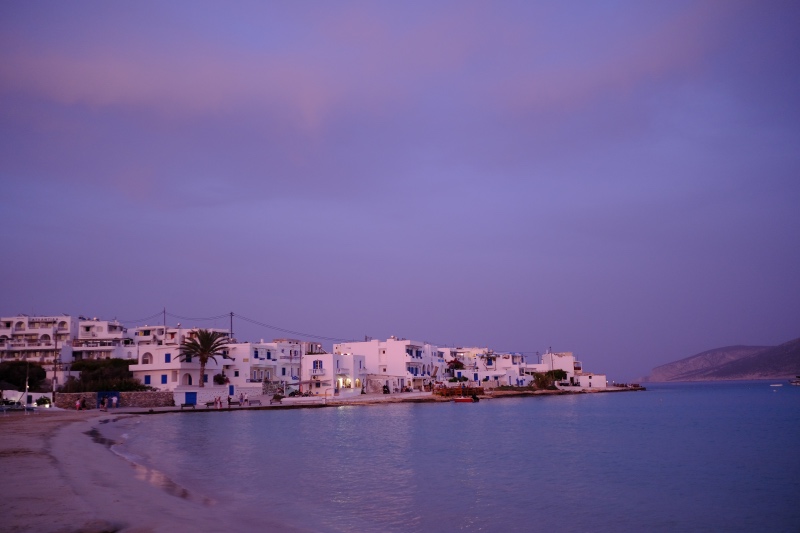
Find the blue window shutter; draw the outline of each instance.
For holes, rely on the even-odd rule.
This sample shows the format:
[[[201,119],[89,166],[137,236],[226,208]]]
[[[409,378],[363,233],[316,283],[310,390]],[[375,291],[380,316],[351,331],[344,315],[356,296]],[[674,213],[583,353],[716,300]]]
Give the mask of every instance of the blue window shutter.
[[[163,374],[161,376],[161,384],[167,384],[167,375]]]
[[[165,356],[165,363],[170,363],[171,361],[171,355],[170,353],[166,353]]]
[[[145,375],[144,378],[144,384],[146,385],[150,385],[151,382],[150,375]]]
[[[204,374],[203,377],[203,382],[206,383],[208,382],[208,374]]]

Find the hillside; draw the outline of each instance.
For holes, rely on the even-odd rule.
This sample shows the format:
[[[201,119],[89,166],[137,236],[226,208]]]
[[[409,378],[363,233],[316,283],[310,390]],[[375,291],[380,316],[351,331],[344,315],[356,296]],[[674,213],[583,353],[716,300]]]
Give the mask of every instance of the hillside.
[[[654,368],[647,381],[663,382],[668,381],[689,381],[696,380],[695,375],[706,373],[727,364],[755,354],[771,347],[759,346],[732,346],[710,350]]]
[[[752,346],[733,346],[711,350],[677,361],[656,367],[648,378],[648,381],[699,381],[773,378],[784,378],[800,375],[800,338],[774,347]]]

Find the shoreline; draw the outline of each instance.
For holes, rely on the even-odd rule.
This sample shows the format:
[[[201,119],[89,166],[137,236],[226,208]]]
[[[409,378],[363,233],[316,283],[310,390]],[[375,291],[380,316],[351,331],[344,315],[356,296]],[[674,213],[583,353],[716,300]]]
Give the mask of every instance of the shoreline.
[[[33,413],[11,412],[0,415],[0,463],[8,487],[0,503],[0,512],[4,518],[4,531],[13,532],[34,531],[46,533],[110,532],[115,531],[131,533],[168,532],[190,528],[201,530],[222,530],[230,528],[232,517],[208,495],[193,492],[190,488],[181,486],[160,472],[137,462],[113,448],[121,443],[127,425],[143,415],[185,412],[208,412],[216,409],[183,410],[179,407],[164,408],[121,408],[107,412],[40,409]],[[220,409],[226,411],[314,408],[401,403],[427,403],[448,402],[452,399],[424,393],[401,395],[325,399],[323,404],[316,398],[298,399],[292,403]],[[579,391],[498,391],[481,399],[495,399],[526,396],[544,397],[587,393]],[[237,523],[237,529],[245,531],[301,532],[295,527],[261,518],[258,524]]]
[[[285,397],[280,404],[270,404],[268,396],[253,397],[250,401],[260,401],[260,405],[255,405],[215,408],[197,405],[189,410],[179,406],[148,408],[118,408],[107,413],[131,413],[147,415],[179,412],[184,413],[261,410],[276,410],[375,405],[399,403],[444,403],[453,401],[453,397],[438,396],[428,392],[412,392],[387,395],[378,394],[358,395],[342,397]],[[646,387],[630,388],[607,387],[603,389],[557,390],[495,390],[491,393],[480,395],[479,400],[487,400],[517,397],[546,397],[570,395],[596,394],[646,391]]]
[[[35,414],[14,413],[0,416],[0,464],[8,485],[0,504],[0,512],[4,518],[3,531],[14,532],[70,533],[121,532],[129,533],[168,532],[192,529],[203,531],[222,531],[230,528],[231,517],[204,495],[194,494],[173,482],[161,473],[133,462],[110,449],[116,441],[105,436],[107,427],[124,418],[138,418],[137,414],[116,414],[79,411],[44,410]],[[264,530],[289,533],[302,531],[287,525],[261,518],[258,524],[237,523],[238,529],[246,531]]]

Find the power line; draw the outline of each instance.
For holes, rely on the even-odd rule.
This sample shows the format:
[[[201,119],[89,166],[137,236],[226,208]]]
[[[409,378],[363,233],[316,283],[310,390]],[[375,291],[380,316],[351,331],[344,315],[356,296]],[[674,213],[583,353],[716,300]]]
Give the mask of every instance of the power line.
[[[349,339],[324,336],[291,330],[268,324],[233,313],[235,317],[255,325],[261,326],[270,329],[293,335],[294,335],[321,340],[336,341],[347,341]]]
[[[144,318],[132,320],[126,320],[118,319],[119,322],[124,324],[131,323],[139,323],[147,321],[153,319],[162,315],[162,311],[160,311],[150,316]]]
[[[166,312],[166,315],[175,318],[183,320],[198,321],[205,321],[218,320],[222,318],[226,318],[231,315],[228,313],[210,317],[187,317],[170,313],[171,312]]]
[[[219,320],[233,316],[251,324],[292,335],[320,340],[338,342],[356,342],[356,340],[337,337],[326,336],[297,331],[269,324],[234,313],[226,313],[208,317],[189,317],[168,312],[161,311],[144,318],[133,320],[119,320],[120,323],[141,323],[164,315],[181,320],[194,321],[206,321]],[[534,351],[500,350],[492,350],[497,353],[535,354],[540,352]],[[430,342],[425,341],[429,344],[442,348],[457,348],[456,345],[451,346],[447,344]]]

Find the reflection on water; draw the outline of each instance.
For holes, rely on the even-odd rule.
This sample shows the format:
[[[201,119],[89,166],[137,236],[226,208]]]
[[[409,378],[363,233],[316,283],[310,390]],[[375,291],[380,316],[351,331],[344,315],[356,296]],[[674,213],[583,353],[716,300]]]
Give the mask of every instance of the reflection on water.
[[[135,478],[146,482],[164,491],[168,494],[179,498],[198,502],[206,506],[214,505],[215,503],[212,499],[194,494],[184,487],[175,482],[169,477],[156,469],[138,463],[129,456],[119,449],[122,443],[112,438],[105,436],[95,427],[90,430],[85,432],[95,443],[103,445],[120,457],[126,460],[135,470]],[[106,419],[99,421],[101,425],[111,422],[116,422],[121,419]],[[123,433],[121,438],[126,438],[127,433]]]
[[[267,514],[287,523],[321,532],[525,531],[548,529],[559,531],[672,531],[676,530],[747,531],[760,530],[793,531],[800,518],[798,478],[800,474],[800,431],[796,423],[800,394],[774,394],[767,388],[690,386],[686,388],[652,386],[646,393],[598,394],[561,397],[493,400],[472,404],[399,404],[284,411],[256,411],[151,417],[129,433],[128,450],[161,475],[145,474],[157,484],[165,477],[198,494],[211,495],[230,516],[251,517]]]

